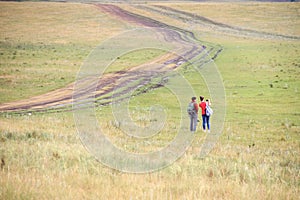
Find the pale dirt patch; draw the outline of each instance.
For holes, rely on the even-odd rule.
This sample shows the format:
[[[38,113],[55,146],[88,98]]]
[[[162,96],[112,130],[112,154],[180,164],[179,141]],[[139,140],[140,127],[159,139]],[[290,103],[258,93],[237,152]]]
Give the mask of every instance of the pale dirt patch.
[[[117,80],[122,79],[122,83],[119,83],[118,88],[125,87],[124,91],[118,94],[119,96],[124,94],[130,89],[126,87],[128,80],[133,81],[138,80],[142,77],[142,84],[145,84],[149,78],[158,73],[172,71],[178,67],[178,55],[167,54],[149,63],[141,65],[125,71],[121,71],[111,74],[107,74],[102,77],[91,77],[97,79],[101,78],[98,83],[97,90],[96,92],[91,91],[91,87],[83,84],[82,93],[80,99],[94,95],[97,97],[111,93],[113,90]],[[42,110],[66,106],[71,106],[73,101],[73,91],[75,82],[63,88],[59,89],[48,93],[23,100],[7,103],[0,105],[0,111],[11,111],[36,110]],[[153,20],[150,18],[139,16],[122,9],[115,5],[96,5],[101,11],[101,13],[105,12],[122,20],[131,23],[137,24],[146,27],[168,28],[166,24]],[[166,36],[165,40],[169,39],[172,40],[184,40],[183,38],[175,36],[174,33],[166,29]],[[160,64],[158,68],[148,69],[144,67],[152,63]],[[192,56],[197,56],[197,51],[195,50]],[[140,74],[142,70],[144,72],[147,72],[143,74]]]

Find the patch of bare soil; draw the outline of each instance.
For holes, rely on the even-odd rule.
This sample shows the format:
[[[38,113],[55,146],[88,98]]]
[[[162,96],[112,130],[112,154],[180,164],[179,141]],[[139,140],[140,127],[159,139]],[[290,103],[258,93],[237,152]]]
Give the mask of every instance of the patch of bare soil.
[[[162,87],[167,81],[166,77],[168,72],[175,70],[178,66],[185,62],[177,55],[171,54],[169,53],[153,61],[158,64],[150,68],[152,69],[145,69],[146,64],[135,67],[125,71],[120,71],[109,74],[105,74],[101,77],[89,77],[91,78],[98,79],[97,83],[98,83],[96,91],[87,84],[79,84],[83,88],[80,88],[80,97],[76,97],[76,99],[82,99],[90,97],[95,97],[97,105],[105,105],[110,103],[112,95],[122,101],[123,96],[134,87],[143,86],[147,85],[153,77],[158,77],[162,80],[153,85],[153,84],[140,92],[147,92],[147,91],[158,87]],[[73,95],[74,85],[77,83],[72,83],[63,88],[41,95],[27,99],[13,102],[5,103],[0,105],[0,112],[4,113],[9,112],[17,113],[28,112],[35,112],[52,111],[56,112],[63,111],[72,110],[72,104],[79,102],[74,102]],[[176,27],[170,26],[166,24],[147,17],[135,14],[122,9],[115,5],[101,4],[95,5],[104,12],[131,23],[137,24],[143,27],[164,28],[165,41],[173,40],[180,42],[195,40],[193,33]],[[200,49],[195,46],[193,49],[183,51],[186,57],[190,59],[199,56],[206,47],[204,46]],[[216,52],[213,57],[214,58],[220,53],[221,49],[214,52]],[[201,58],[205,62],[204,57],[209,56],[205,53]],[[205,50],[209,52],[213,50],[212,48]],[[87,82],[90,80],[79,80],[82,82]],[[117,86],[118,92],[113,92]],[[212,58],[206,58],[209,60]]]

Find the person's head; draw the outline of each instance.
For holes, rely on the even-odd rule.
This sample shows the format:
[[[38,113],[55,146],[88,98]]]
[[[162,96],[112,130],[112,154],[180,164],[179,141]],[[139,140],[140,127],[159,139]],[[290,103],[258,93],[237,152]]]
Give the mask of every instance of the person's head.
[[[196,97],[192,97],[191,100],[194,101],[196,100]]]
[[[206,99],[206,104],[210,106],[210,100],[208,99]]]
[[[203,101],[204,99],[204,97],[202,96],[200,96],[200,101]]]

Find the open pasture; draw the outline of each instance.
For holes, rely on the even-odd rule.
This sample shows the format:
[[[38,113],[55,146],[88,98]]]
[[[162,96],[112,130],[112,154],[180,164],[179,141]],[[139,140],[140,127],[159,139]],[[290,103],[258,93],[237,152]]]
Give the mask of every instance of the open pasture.
[[[99,43],[133,28],[156,25],[175,29],[183,35],[192,32],[200,43],[212,49],[211,54],[222,76],[226,94],[226,117],[223,132],[214,149],[204,159],[198,156],[202,144],[206,136],[199,128],[190,147],[181,158],[171,165],[158,171],[145,174],[123,173],[105,166],[95,160],[93,156],[86,151],[77,134],[72,112],[55,109],[51,109],[47,104],[40,113],[34,109],[11,112],[1,110],[0,125],[0,199],[298,199],[300,194],[299,188],[300,144],[300,111],[299,90],[300,80],[299,39],[300,7],[298,3],[167,3],[150,3],[143,5],[115,4],[115,10],[105,10],[102,5],[74,3],[18,2],[0,2],[0,107],[6,103],[13,105],[25,101],[29,98],[39,97],[36,101],[43,102],[46,93],[62,90],[73,83],[80,67],[88,55]],[[151,105],[159,103],[164,107],[167,114],[165,128],[151,139],[134,139],[121,134],[120,124],[115,123],[109,104],[96,107],[97,119],[109,139],[120,148],[135,153],[154,151],[165,146],[171,141],[179,127],[180,116],[175,95],[163,87],[152,87],[146,85],[138,95],[130,101],[130,113],[133,119],[138,125],[145,126],[150,123],[149,112]],[[163,51],[153,51],[148,49],[121,56],[110,65],[106,72],[107,76],[117,76],[120,71],[134,70],[144,62],[151,62],[165,59]],[[210,96],[204,80],[195,69],[183,65],[174,69],[184,75],[198,95]],[[108,92],[97,100],[113,95]]]

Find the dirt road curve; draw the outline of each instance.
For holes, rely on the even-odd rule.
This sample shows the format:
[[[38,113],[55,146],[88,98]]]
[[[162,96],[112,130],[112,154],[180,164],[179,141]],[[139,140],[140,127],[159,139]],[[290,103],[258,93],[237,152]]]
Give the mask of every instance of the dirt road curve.
[[[181,58],[175,55],[167,54],[151,62],[155,62],[162,65],[157,65],[158,67],[147,70],[143,69],[145,65],[138,66],[126,71],[120,71],[110,74],[105,74],[101,78],[97,77],[95,79],[99,79],[96,91],[91,91],[91,88],[83,85],[80,99],[92,96],[95,96],[97,105],[105,105],[110,103],[111,101],[112,94],[119,99],[127,98],[125,94],[133,88],[139,87],[144,88],[140,90],[141,94],[147,91],[164,85],[167,80],[168,72],[172,71],[178,67],[182,62]],[[4,113],[45,112],[43,111],[52,112],[50,111],[56,112],[72,110],[74,82],[63,88],[41,95],[27,99],[14,102],[5,103],[0,105],[0,112]],[[196,40],[193,33],[152,19],[147,17],[135,14],[122,9],[114,5],[98,4],[97,6],[101,11],[117,17],[121,20],[136,24],[142,27],[164,28],[166,31],[164,32],[165,40],[170,40],[180,42],[190,41]],[[200,56],[204,63],[212,58],[208,56],[207,52],[213,52],[213,58],[215,58],[221,50],[214,47],[208,47],[202,46],[202,48],[195,48],[187,50],[183,53],[189,58],[193,58]],[[149,80],[154,77],[161,79],[155,84],[149,84]],[[118,92],[112,93],[117,83],[118,83]],[[203,54],[203,49],[207,49],[205,54]],[[89,80],[80,80],[83,82]]]
[[[170,7],[160,5],[152,6],[147,6],[139,5],[138,8],[144,10],[162,15],[168,16],[180,21],[185,22],[191,22],[195,26],[203,27],[208,28],[215,31],[223,34],[225,33],[230,35],[234,35],[240,37],[262,38],[266,39],[293,40],[299,40],[300,38],[299,36],[291,35],[286,35],[271,33],[255,30],[230,25],[214,21],[210,19],[203,16],[198,15],[175,9]]]

